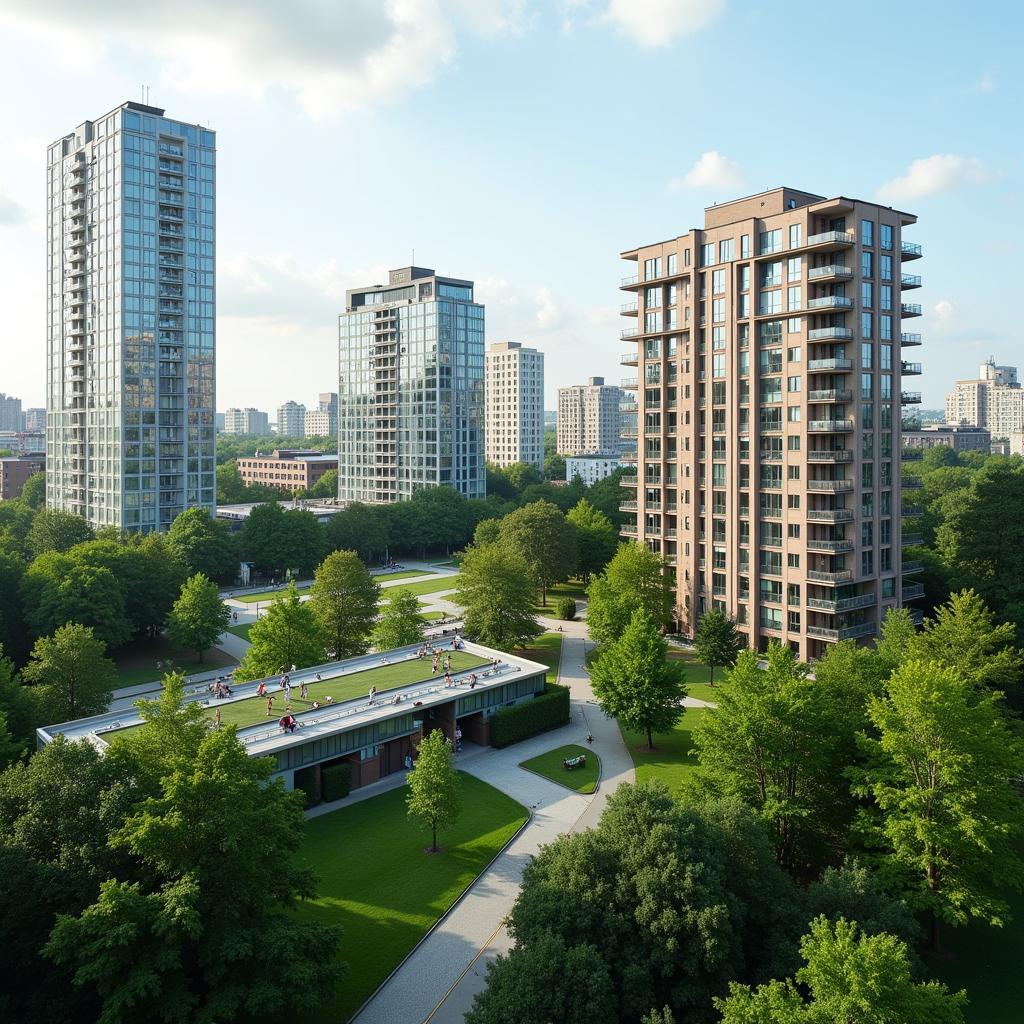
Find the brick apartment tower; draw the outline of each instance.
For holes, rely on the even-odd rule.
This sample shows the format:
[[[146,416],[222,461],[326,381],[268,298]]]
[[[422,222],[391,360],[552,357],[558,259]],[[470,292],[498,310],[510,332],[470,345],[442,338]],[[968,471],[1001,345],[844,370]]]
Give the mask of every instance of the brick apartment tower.
[[[902,361],[902,349],[922,344],[920,334],[903,332],[903,319],[920,315],[920,305],[902,302],[902,292],[921,286],[919,276],[902,273],[902,263],[921,257],[921,246],[902,241],[902,228],[917,221],[913,215],[846,197],[832,198],[781,188],[706,209],[704,228],[621,254],[638,268],[621,286],[637,297],[621,309],[638,324],[621,332],[637,346],[622,356],[623,365],[639,366],[638,377],[622,383],[638,390],[636,476],[622,482],[636,489],[636,500],[623,504],[637,516],[622,532],[663,553],[676,572],[679,629],[691,634],[702,612],[716,606],[735,620],[751,646],[762,649],[771,638],[788,643],[803,661],[815,659],[838,639],[874,637],[886,611],[921,595],[922,586],[905,578],[921,566],[902,563],[901,521],[920,515],[920,508],[902,504],[901,445],[902,406],[920,402],[920,395],[902,391],[903,377],[920,374],[920,364]]]

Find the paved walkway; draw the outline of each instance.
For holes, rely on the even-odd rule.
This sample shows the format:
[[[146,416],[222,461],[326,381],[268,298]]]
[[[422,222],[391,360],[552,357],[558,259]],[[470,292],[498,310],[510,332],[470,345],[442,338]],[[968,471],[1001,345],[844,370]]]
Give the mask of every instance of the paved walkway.
[[[509,948],[509,937],[502,924],[518,894],[523,868],[538,850],[565,832],[594,825],[611,790],[634,777],[632,763],[615,722],[605,717],[593,702],[584,660],[589,646],[583,622],[562,623],[564,634],[559,681],[571,688],[572,718],[569,725],[499,751],[489,750],[460,759],[459,767],[491,784],[532,810],[529,824],[470,889],[454,909],[422,943],[355,1020],[360,1024],[413,1024],[429,1020],[433,1024],[460,1024],[475,995],[483,986],[487,961]],[[588,731],[593,737],[592,746],[602,761],[602,778],[597,795],[583,796],[518,767],[518,763],[566,743],[585,744]]]

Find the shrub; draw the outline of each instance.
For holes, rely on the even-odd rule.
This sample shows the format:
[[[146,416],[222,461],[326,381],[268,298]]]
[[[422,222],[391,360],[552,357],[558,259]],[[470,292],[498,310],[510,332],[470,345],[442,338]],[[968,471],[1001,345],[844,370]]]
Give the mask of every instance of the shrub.
[[[317,776],[319,772],[319,765],[308,767],[294,772],[294,788],[304,794],[305,800],[304,805],[307,809],[319,803],[321,799],[320,786]]]
[[[569,688],[560,685],[548,683],[541,694],[528,701],[509,708],[502,708],[489,718],[491,745],[496,748],[502,748],[547,730],[568,724],[570,717]]]
[[[323,767],[322,772],[322,794],[324,801],[329,802],[341,799],[347,796],[351,790],[352,766],[346,762]]]
[[[577,605],[575,599],[568,597],[564,597],[559,599],[556,606],[556,610],[558,617],[564,620],[574,620],[577,612]]]

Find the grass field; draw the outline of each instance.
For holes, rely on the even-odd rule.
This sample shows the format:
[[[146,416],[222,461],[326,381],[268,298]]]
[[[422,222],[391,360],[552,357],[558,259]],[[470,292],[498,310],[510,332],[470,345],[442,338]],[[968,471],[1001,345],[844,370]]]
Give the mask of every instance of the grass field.
[[[419,583],[410,584],[406,587],[400,588],[408,591],[417,596],[421,596],[454,589],[457,585],[457,575],[450,575],[436,580],[425,580]]]
[[[678,789],[682,783],[695,769],[697,761],[692,745],[692,731],[703,715],[714,712],[704,708],[688,708],[672,733],[655,735],[655,750],[651,752],[646,751],[646,736],[621,728],[622,736],[635,765],[637,782],[641,782],[656,779],[663,782],[672,790]]]
[[[171,667],[189,674],[207,672],[218,668],[237,664],[236,659],[225,652],[212,648],[204,652],[203,660],[199,661],[194,651],[182,651],[176,648],[166,636],[140,639],[111,654],[118,671],[117,688],[159,681]],[[161,668],[157,669],[157,662],[161,662]]]
[[[578,580],[573,580],[568,582],[555,585],[548,590],[546,604],[537,604],[534,608],[535,614],[544,615],[550,617],[556,615],[556,607],[559,600],[565,597],[570,597],[578,601],[587,599],[584,585]]]
[[[590,794],[595,791],[600,772],[600,762],[598,757],[593,751],[579,745],[569,744],[520,763],[520,767],[541,775],[558,784],[582,794]],[[563,760],[586,754],[586,765],[569,770],[563,766]]]
[[[441,611],[423,611],[421,610],[419,614],[422,619],[426,621],[437,621],[442,619],[445,617],[445,613]]]
[[[250,622],[229,626],[227,631],[247,641],[249,640],[249,631],[254,623]]]
[[[546,664],[549,668],[545,678],[548,683],[556,683],[563,635],[554,631],[540,635],[527,646],[515,652],[526,659]]]
[[[438,838],[445,852],[431,856],[423,852],[431,836],[408,819],[405,804],[407,786],[307,821],[302,858],[319,875],[318,898],[302,905],[298,912],[321,923],[342,925],[343,933],[339,959],[348,966],[333,997],[302,1019],[304,1023],[330,1021],[343,1024],[444,912],[453,904],[527,819],[527,811],[510,798],[477,779],[461,773],[463,810],[455,826]],[[295,955],[317,955],[315,950],[293,951]]]
[[[247,604],[269,601],[284,593],[286,587],[279,587],[269,590],[238,595],[232,599]],[[378,582],[384,582],[431,575],[433,570],[426,569],[422,570],[408,570],[376,575],[372,577]],[[308,594],[310,589],[309,585],[297,587],[299,595]]]
[[[714,702],[716,698],[716,692],[721,689],[728,670],[720,666],[714,670],[715,687],[710,686],[711,669],[707,666],[698,662],[694,653],[670,647],[670,660],[680,663],[684,666],[685,674],[685,683],[689,696],[696,699]]]

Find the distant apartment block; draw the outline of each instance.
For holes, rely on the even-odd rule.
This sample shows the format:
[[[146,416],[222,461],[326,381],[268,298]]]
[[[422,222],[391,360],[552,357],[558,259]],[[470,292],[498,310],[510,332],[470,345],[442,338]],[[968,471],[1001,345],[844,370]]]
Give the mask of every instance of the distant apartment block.
[[[990,451],[991,433],[986,428],[960,424],[927,424],[916,430],[904,430],[902,434],[902,443],[905,449],[929,449],[935,447],[947,447],[957,451]]]
[[[254,456],[237,459],[239,473],[245,485],[258,484],[295,491],[311,488],[328,471],[339,467],[336,455],[314,451],[291,449],[277,449],[269,454],[257,452]]]
[[[46,412],[45,408],[33,408],[24,409],[23,418],[23,428],[26,432],[39,433],[45,433],[46,423]]]
[[[803,661],[818,658],[835,641],[875,636],[885,612],[921,595],[924,589],[910,578],[922,566],[902,561],[901,521],[920,515],[920,507],[902,497],[917,481],[901,480],[902,406],[920,403],[920,394],[904,390],[904,380],[922,370],[903,354],[922,340],[903,325],[922,310],[905,295],[922,282],[903,268],[922,254],[920,246],[903,239],[902,230],[916,221],[914,215],[843,196],[829,198],[784,187],[705,209],[705,227],[621,254],[633,267],[621,285],[630,298],[623,306],[624,365],[637,366],[637,475],[622,478],[637,494],[622,506],[636,517],[622,532],[665,556],[676,575],[678,627],[691,634],[702,614],[716,607],[735,620],[750,646],[760,650],[772,638],[790,646]]]
[[[418,488],[448,485],[469,498],[485,497],[484,396],[484,306],[474,300],[474,282],[438,276],[432,269],[411,266],[390,271],[388,282],[347,291],[345,312],[339,314],[339,499],[378,503],[409,499]]]
[[[224,415],[224,433],[234,435],[257,436],[267,436],[270,432],[269,417],[267,413],[251,407],[241,408],[229,408]]]
[[[34,453],[8,457],[0,457],[0,501],[19,497],[27,480],[36,473],[45,471],[45,453]]]
[[[290,400],[278,408],[276,423],[278,435],[285,437],[305,437],[305,422],[306,406]]]
[[[566,467],[565,479],[568,484],[579,477],[584,485],[589,486],[607,477],[624,464],[617,455],[604,455],[596,454],[585,456],[570,456],[565,459]]]
[[[591,377],[586,385],[559,388],[556,437],[557,453],[567,456],[622,451],[622,414],[620,408],[625,398],[623,390],[616,386],[606,385],[603,377]]]
[[[10,431],[17,432],[24,429],[22,409],[22,399],[0,393],[0,431]]]
[[[1024,389],[1020,384],[1017,367],[997,365],[991,358],[980,366],[978,379],[957,381],[946,397],[946,419],[948,423],[971,425],[988,429],[993,438],[1006,439],[1014,432],[1024,430]]]
[[[305,433],[307,437],[335,437],[337,433],[338,394],[334,393],[320,393],[318,400],[318,407],[314,409],[307,409],[305,415]]]
[[[487,461],[499,466],[526,463],[542,469],[544,458],[544,354],[538,350],[523,347],[522,343],[505,341],[492,344],[485,353],[485,428]]]

